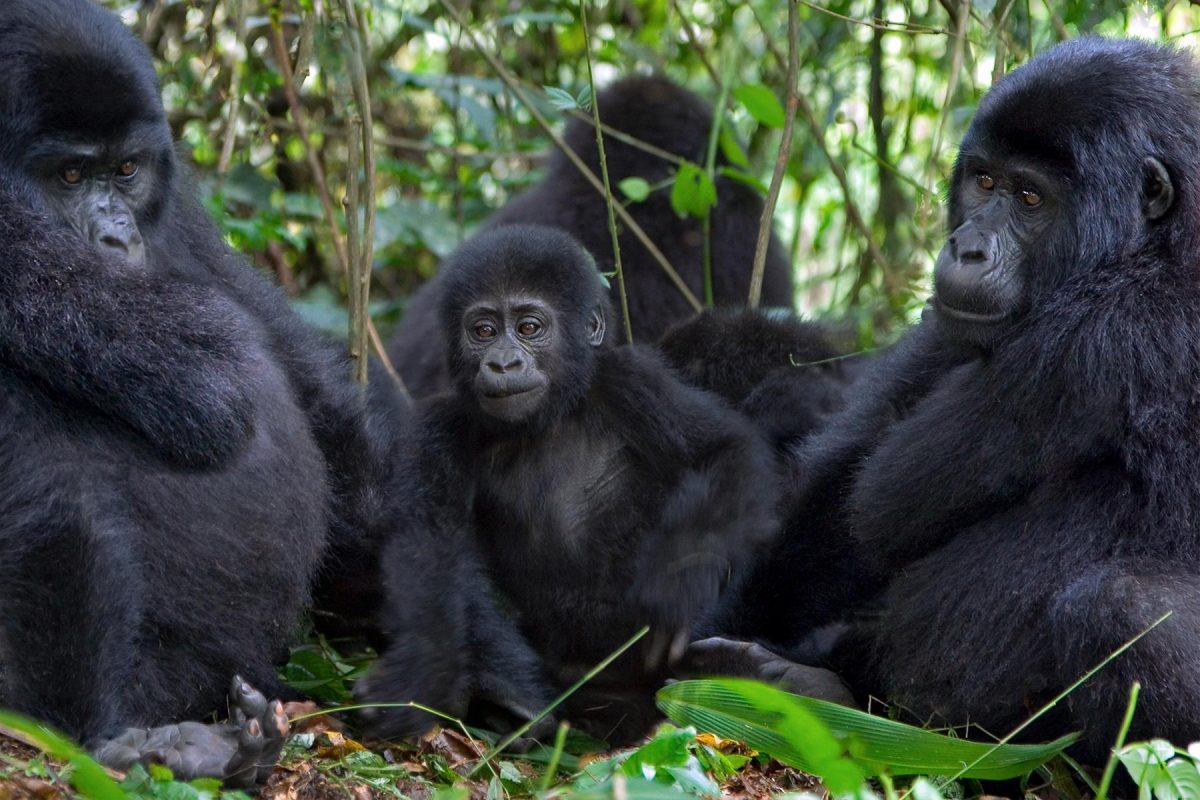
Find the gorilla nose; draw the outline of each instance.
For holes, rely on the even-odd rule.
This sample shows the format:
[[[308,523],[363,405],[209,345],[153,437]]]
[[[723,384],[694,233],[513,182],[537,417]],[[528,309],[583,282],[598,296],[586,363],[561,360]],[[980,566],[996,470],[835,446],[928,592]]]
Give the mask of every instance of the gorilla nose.
[[[992,260],[993,250],[993,238],[979,231],[964,231],[951,236],[949,243],[958,259],[962,261],[980,263]]]
[[[500,374],[520,371],[524,367],[525,363],[524,358],[518,354],[507,353],[487,360],[486,365],[491,371]]]
[[[130,253],[141,245],[141,237],[136,226],[129,219],[122,217],[104,219],[98,224],[95,230],[94,236],[96,243],[124,254]]]

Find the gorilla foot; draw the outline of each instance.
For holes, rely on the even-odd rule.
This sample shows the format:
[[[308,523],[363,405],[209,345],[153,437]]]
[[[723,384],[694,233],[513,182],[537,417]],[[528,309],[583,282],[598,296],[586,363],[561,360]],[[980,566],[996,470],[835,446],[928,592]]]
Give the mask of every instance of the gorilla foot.
[[[789,692],[853,707],[858,706],[852,694],[837,674],[827,669],[800,664],[784,658],[757,643],[713,637],[692,643],[686,651],[680,671],[690,675],[721,676],[752,678],[773,684]]]
[[[269,701],[240,677],[234,677],[230,690],[231,717],[226,723],[208,724],[190,721],[153,728],[132,728],[94,748],[96,758],[110,768],[125,771],[135,764],[160,764],[170,768],[178,780],[188,780],[199,777],[219,777],[227,788],[251,789],[267,779],[278,759],[289,730],[289,723],[279,700]]]

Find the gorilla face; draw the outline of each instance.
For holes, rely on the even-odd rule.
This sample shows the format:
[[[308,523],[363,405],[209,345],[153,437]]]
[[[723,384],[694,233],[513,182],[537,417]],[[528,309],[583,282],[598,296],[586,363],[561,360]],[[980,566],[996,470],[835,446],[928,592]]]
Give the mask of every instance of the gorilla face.
[[[68,0],[47,4],[11,3],[0,9],[0,52],[11,57],[0,77],[0,161],[39,188],[44,206],[102,254],[107,264],[138,269],[147,267],[147,249],[161,243],[159,225],[175,176],[175,155],[152,64],[141,52],[131,59],[128,33],[118,19],[111,14],[97,15],[89,4]],[[78,23],[82,15],[90,20],[86,26]],[[34,46],[52,42],[54,47]]]
[[[561,334],[560,323],[550,305],[537,297],[517,295],[505,298],[495,298],[477,303],[465,311],[463,323],[463,349],[476,364],[474,387],[479,406],[485,414],[505,422],[521,422],[536,413],[543,403],[549,384],[545,362],[557,346]]]
[[[129,268],[144,268],[146,263],[145,243],[137,222],[137,210],[144,207],[156,179],[153,160],[128,148],[102,148],[85,144],[61,147],[47,156],[48,166],[38,172],[46,201],[82,238]]]

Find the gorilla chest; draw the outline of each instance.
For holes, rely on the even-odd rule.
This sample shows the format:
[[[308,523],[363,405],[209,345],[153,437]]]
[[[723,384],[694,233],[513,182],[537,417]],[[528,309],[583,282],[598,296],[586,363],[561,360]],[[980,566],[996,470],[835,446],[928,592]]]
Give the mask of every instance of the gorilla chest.
[[[604,527],[604,521],[620,511],[621,498],[628,495],[627,477],[629,457],[622,443],[611,436],[589,431],[581,426],[570,426],[538,439],[508,442],[487,450],[481,466],[482,472],[474,511],[476,528],[487,547],[516,555],[533,550],[541,556],[586,555],[588,541]]]

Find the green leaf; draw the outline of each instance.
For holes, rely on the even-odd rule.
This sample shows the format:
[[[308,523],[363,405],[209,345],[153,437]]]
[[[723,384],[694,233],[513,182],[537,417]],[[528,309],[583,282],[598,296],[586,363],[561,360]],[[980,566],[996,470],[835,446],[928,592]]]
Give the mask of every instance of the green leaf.
[[[1158,739],[1134,744],[1122,749],[1117,756],[1141,790],[1141,796],[1152,796],[1158,800],[1192,800],[1200,796],[1200,771],[1192,758],[1183,755],[1166,740]]]
[[[618,183],[618,187],[623,194],[630,200],[634,202],[641,202],[647,199],[651,191],[649,182],[644,179],[639,177],[629,177],[622,180]]]
[[[680,217],[688,217],[703,218],[717,202],[715,185],[705,171],[694,163],[685,161],[679,168],[672,187],[671,198],[671,206]]]
[[[575,98],[576,105],[581,109],[590,111],[592,104],[592,87],[589,85],[584,85],[577,94]]]
[[[718,141],[719,147],[726,160],[736,166],[746,169],[750,168],[749,159],[741,145],[729,131],[723,121]]]
[[[61,734],[49,727],[14,713],[0,711],[0,725],[22,733],[37,747],[52,757],[71,764],[70,783],[81,795],[92,800],[127,800],[128,795],[106,772],[102,766],[78,746]]]
[[[841,752],[848,751],[856,763],[875,773],[885,771],[898,775],[948,775],[997,780],[1026,775],[1073,743],[1078,735],[1069,735],[1045,744],[999,746],[953,738],[824,701],[793,695],[754,681],[733,679],[678,682],[658,691],[658,705],[671,720],[728,738],[735,738],[784,762],[822,776],[831,790],[838,793],[826,772],[832,768],[843,770]]]
[[[628,776],[640,776],[652,778],[659,767],[681,767],[687,763],[690,756],[688,748],[695,739],[695,732],[690,730],[681,730],[667,725],[651,740],[631,753],[621,766],[621,772]]]
[[[760,124],[773,128],[781,128],[785,125],[786,116],[784,107],[771,89],[763,84],[747,84],[734,89],[734,96]]]
[[[762,684],[747,680],[722,679],[710,681],[685,681],[670,685],[658,692],[658,707],[670,718],[681,724],[692,725],[698,729],[745,742],[750,747],[770,754],[782,761],[820,776],[833,795],[852,792],[858,789],[866,778],[863,770],[846,756],[846,746],[790,695]]]
[[[748,186],[752,187],[764,195],[768,194],[769,189],[758,177],[748,172],[742,170],[729,167],[720,167],[717,171],[721,175]]]
[[[575,98],[566,90],[560,88],[545,86],[544,89],[552,105],[556,108],[564,111],[574,109],[579,107]]]

